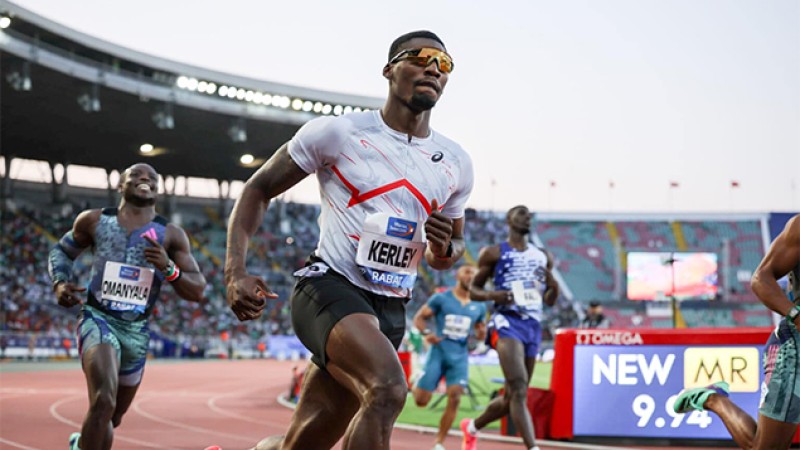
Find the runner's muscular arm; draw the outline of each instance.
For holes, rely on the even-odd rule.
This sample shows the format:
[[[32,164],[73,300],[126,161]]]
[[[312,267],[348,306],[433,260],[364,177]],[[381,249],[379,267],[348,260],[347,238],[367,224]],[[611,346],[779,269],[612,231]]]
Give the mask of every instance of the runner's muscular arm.
[[[413,319],[413,323],[417,330],[424,334],[425,330],[430,330],[427,322],[434,314],[433,310],[426,304],[418,309]]]
[[[500,304],[509,303],[509,291],[495,291],[485,290],[484,286],[494,271],[496,265],[500,258],[500,250],[499,246],[496,245],[482,248],[479,254],[478,265],[478,269],[474,277],[470,286],[470,298],[474,301],[494,301]]]
[[[72,282],[72,263],[83,251],[94,243],[94,230],[101,214],[100,209],[82,211],[74,221],[72,229],[63,236],[50,251],[48,259],[48,271],[54,284],[53,287],[59,306],[70,307],[82,302],[76,293],[85,291],[85,288],[80,288]]]
[[[414,325],[423,335],[423,339],[431,345],[435,345],[443,339],[430,330],[426,321],[434,316],[434,312],[428,304],[424,304],[416,313],[413,320]],[[429,332],[425,333],[427,329]]]
[[[281,194],[309,175],[299,167],[292,159],[288,152],[288,145],[284,144],[278,150],[246,183],[242,193],[235,203],[229,220],[226,253],[225,274],[226,282],[232,277],[236,275],[240,276],[246,273],[246,257],[249,240],[256,232],[263,221],[263,217],[271,199]]]
[[[545,251],[547,256],[546,277],[546,288],[543,297],[544,303],[548,306],[553,306],[556,302],[559,295],[560,289],[559,285],[552,274],[554,257],[549,251]]]
[[[751,288],[764,305],[782,316],[786,316],[793,306],[776,281],[791,271],[793,267],[800,262],[800,215],[796,215],[788,221],[784,229],[776,239],[755,272],[751,280]]]
[[[229,306],[240,321],[251,320],[260,317],[266,304],[265,298],[277,298],[261,278],[248,275],[246,269],[246,259],[248,243],[263,221],[263,216],[271,199],[287,190],[309,175],[299,167],[289,154],[288,145],[284,144],[276,152],[247,182],[242,193],[235,204],[228,222],[225,270],[226,296]]]
[[[167,244],[166,250],[169,256],[180,270],[181,274],[179,278],[171,284],[176,293],[181,297],[187,300],[200,303],[206,300],[202,295],[206,286],[206,280],[191,252],[191,246],[188,237],[183,229],[170,223],[166,229],[166,235],[165,240]]]
[[[97,209],[83,211],[77,216],[72,228],[73,238],[75,242],[82,250],[91,246],[94,244],[94,231],[102,213],[102,210]]]

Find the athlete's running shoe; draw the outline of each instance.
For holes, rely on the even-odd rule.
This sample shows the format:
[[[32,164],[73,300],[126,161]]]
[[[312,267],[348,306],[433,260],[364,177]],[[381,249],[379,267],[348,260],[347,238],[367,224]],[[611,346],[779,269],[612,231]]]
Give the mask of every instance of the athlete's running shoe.
[[[203,449],[206,450],[222,450],[222,448],[218,446],[214,445],[213,445]]]
[[[477,435],[470,433],[468,429],[470,423],[472,419],[466,418],[460,422],[460,428],[463,434],[462,446],[462,450],[477,450]]]
[[[70,435],[69,440],[69,450],[80,450],[78,443],[80,439],[81,433],[79,432],[75,432]]]
[[[446,450],[444,446],[440,443],[436,443],[432,449],[433,450]]]
[[[721,381],[704,387],[685,389],[679,393],[673,406],[675,413],[685,413],[694,410],[702,411],[706,401],[711,394],[719,394],[727,397],[729,394],[729,386],[727,382]]]

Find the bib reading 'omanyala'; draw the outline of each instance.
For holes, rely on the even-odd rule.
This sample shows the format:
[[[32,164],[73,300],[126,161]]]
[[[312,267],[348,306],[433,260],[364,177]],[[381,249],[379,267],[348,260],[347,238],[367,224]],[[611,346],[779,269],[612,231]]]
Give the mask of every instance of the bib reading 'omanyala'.
[[[88,293],[88,304],[123,320],[137,320],[147,317],[155,305],[164,276],[147,261],[144,255],[144,248],[151,246],[143,237],[149,236],[163,245],[167,221],[160,215],[144,226],[134,230],[129,234],[118,222],[116,208],[105,208],[95,229],[95,241],[94,254]]]

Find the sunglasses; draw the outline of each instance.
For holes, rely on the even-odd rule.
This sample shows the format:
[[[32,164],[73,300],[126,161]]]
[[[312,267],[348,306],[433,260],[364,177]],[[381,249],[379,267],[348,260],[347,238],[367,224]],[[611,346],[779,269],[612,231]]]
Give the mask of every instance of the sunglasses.
[[[402,51],[392,58],[389,62],[391,64],[404,60],[408,61],[415,65],[422,67],[426,67],[435,61],[440,71],[444,73],[451,73],[454,68],[454,63],[451,57],[441,49],[427,48],[408,49]]]

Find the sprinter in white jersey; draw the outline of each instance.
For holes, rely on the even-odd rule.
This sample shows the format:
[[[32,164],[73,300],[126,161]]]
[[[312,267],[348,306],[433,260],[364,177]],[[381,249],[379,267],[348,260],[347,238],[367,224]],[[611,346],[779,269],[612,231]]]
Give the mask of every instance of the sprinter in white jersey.
[[[275,297],[263,280],[247,273],[244,261],[249,240],[257,230],[269,201],[313,172],[319,181],[321,200],[320,243],[306,266],[295,273],[298,279],[291,301],[293,327],[298,337],[314,354],[287,436],[268,438],[259,443],[256,449],[330,449],[344,435],[343,449],[389,449],[392,426],[406,399],[407,385],[396,351],[405,330],[405,309],[422,257],[436,270],[450,269],[464,252],[463,230],[465,205],[473,187],[473,171],[470,157],[459,145],[429,128],[430,111],[441,96],[454,65],[441,40],[432,32],[420,31],[400,36],[392,45],[382,74],[389,81],[389,96],[381,110],[314,119],[302,127],[291,141],[280,148],[249,180],[233,211],[229,224],[225,274],[229,305],[240,320],[258,319],[268,298]]]
[[[489,322],[489,344],[497,351],[505,380],[505,392],[503,396],[494,399],[480,416],[474,420],[464,418],[461,423],[463,438],[462,450],[475,450],[477,446],[477,431],[492,422],[509,414],[527,449],[536,449],[533,425],[527,405],[527,391],[533,371],[541,339],[541,321],[544,305],[552,306],[558,297],[559,287],[551,272],[553,264],[552,256],[529,242],[528,237],[531,226],[532,215],[526,206],[516,206],[507,212],[508,240],[500,244],[483,248],[479,256],[478,272],[473,279],[470,291],[472,299],[476,301],[494,301],[495,310]],[[494,290],[485,290],[484,285],[493,276]]]

